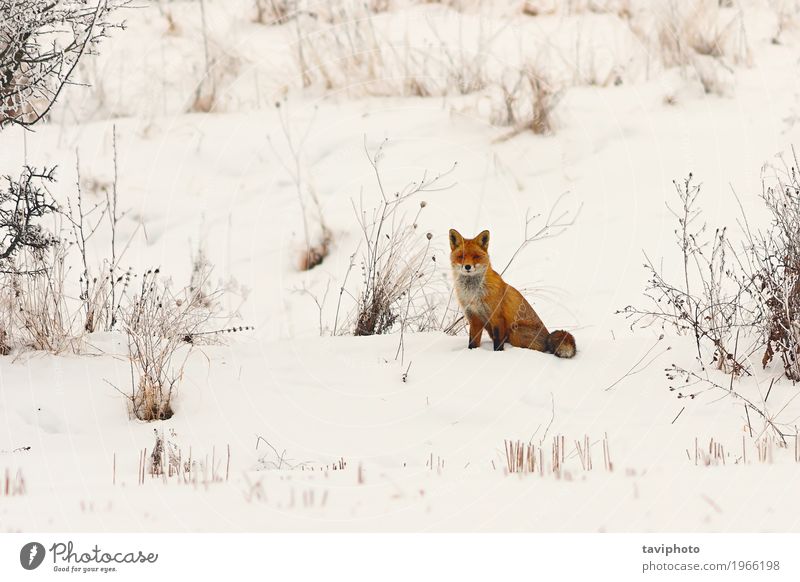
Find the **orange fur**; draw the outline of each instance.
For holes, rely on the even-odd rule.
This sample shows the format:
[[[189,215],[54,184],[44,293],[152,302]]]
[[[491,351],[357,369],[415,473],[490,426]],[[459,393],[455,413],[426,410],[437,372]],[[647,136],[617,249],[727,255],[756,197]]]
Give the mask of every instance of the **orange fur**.
[[[455,281],[456,294],[469,325],[469,348],[479,347],[484,328],[491,335],[495,351],[501,351],[506,342],[514,346],[555,354],[560,357],[569,358],[575,356],[576,348],[574,337],[566,331],[560,330],[550,333],[529,303],[519,291],[506,283],[498,273],[492,269],[488,254],[489,232],[485,230],[473,239],[465,239],[455,230],[451,229],[449,234],[451,250],[451,264]]]

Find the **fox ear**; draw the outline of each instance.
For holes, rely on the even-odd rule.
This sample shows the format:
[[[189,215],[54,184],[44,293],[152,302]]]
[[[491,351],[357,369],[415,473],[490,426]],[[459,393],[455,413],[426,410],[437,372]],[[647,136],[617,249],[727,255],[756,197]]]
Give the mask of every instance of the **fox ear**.
[[[454,229],[450,229],[449,234],[449,238],[451,250],[453,250],[459,247],[463,244],[464,240],[462,236],[459,232]]]
[[[475,239],[483,250],[488,250],[488,246],[489,242],[490,234],[488,230],[483,230]]]

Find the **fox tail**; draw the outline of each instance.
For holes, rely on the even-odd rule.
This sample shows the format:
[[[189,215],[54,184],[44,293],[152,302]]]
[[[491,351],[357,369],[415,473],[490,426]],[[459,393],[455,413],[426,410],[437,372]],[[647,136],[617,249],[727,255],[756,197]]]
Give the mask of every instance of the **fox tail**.
[[[561,358],[572,358],[576,353],[576,345],[574,336],[568,332],[562,330],[558,330],[549,334],[546,340],[546,348],[547,352],[551,353]]]

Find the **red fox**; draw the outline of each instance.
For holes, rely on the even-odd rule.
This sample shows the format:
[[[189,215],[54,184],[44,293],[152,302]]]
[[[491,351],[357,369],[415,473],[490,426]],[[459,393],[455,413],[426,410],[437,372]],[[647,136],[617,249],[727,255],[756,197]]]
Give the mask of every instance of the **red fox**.
[[[492,338],[495,352],[503,350],[506,342],[514,346],[550,353],[562,358],[572,358],[576,352],[575,338],[568,332],[560,330],[550,333],[532,307],[519,291],[505,282],[500,275],[492,269],[488,253],[489,231],[485,230],[472,239],[466,239],[452,228],[449,232],[451,252],[451,264],[455,281],[455,289],[458,300],[469,323],[469,349],[478,348],[485,328]]]

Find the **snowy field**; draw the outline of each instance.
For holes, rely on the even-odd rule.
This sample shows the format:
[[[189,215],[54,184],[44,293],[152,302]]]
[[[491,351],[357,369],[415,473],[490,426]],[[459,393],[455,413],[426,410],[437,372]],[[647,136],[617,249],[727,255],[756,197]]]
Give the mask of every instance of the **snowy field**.
[[[148,422],[129,418],[132,365],[122,329],[81,334],[78,347],[53,353],[16,347],[0,363],[0,531],[616,531],[800,532],[799,462],[795,439],[800,400],[777,360],[762,370],[759,351],[752,355],[752,375],[735,378],[712,369],[702,373],[754,401],[787,436],[785,444],[741,399],[706,384],[682,391],[663,372],[673,363],[700,372],[693,338],[659,326],[634,326],[618,310],[645,302],[644,252],[668,271],[682,268],[675,244],[675,185],[693,173],[709,229],[727,225],[732,239],[740,234],[742,211],[755,227],[768,224],[761,200],[763,169],[800,142],[800,14],[793,2],[677,2],[674,7],[705,31],[715,30],[720,54],[693,53],[684,64],[673,62],[655,32],[666,14],[649,2],[411,2],[342,3],[339,18],[325,1],[314,14],[258,23],[256,2],[208,0],[201,2],[148,3],[119,11],[127,29],[114,31],[75,71],[85,86],[69,86],[47,121],[29,130],[12,126],[0,133],[0,174],[18,175],[23,164],[58,167],[50,192],[64,206],[80,185],[87,204],[102,204],[114,180],[114,132],[116,139],[120,264],[136,275],[155,268],[182,288],[201,248],[220,288],[221,327],[254,327],[180,348],[185,364],[168,420]],[[571,361],[517,348],[468,350],[466,331],[443,329],[459,316],[451,288],[447,229],[471,236],[489,228],[494,268],[505,267],[525,238],[526,212],[540,228],[553,206],[573,224],[520,250],[503,277],[524,292],[550,329],[567,329],[577,338],[578,354]],[[358,213],[378,207],[382,197],[370,158],[384,142],[378,173],[389,197],[410,183],[442,174],[441,187],[413,195],[398,211],[426,265],[426,298],[435,308],[429,324],[372,336],[354,337],[354,312],[362,284],[363,237]],[[551,86],[551,127],[541,135],[510,120],[504,96],[518,85],[521,70],[535,70]],[[318,209],[330,239],[327,258],[311,270],[299,270],[307,228],[313,241],[322,236]],[[510,474],[507,441],[533,446],[534,470]],[[91,241],[90,260],[99,265],[111,240],[103,227]],[[164,440],[164,474],[152,474],[156,433]],[[525,98],[511,101],[519,119],[527,115]],[[180,457],[180,471],[168,470],[170,451]]]

